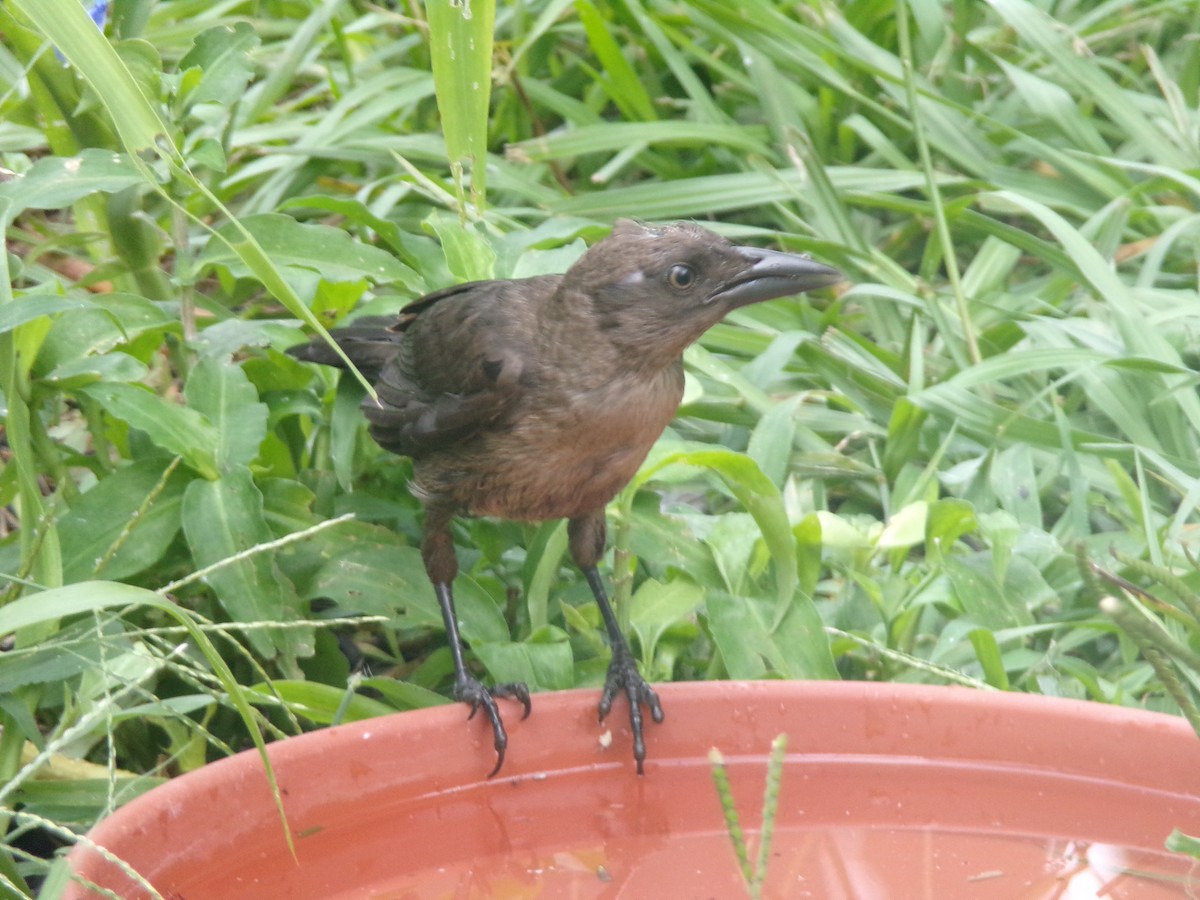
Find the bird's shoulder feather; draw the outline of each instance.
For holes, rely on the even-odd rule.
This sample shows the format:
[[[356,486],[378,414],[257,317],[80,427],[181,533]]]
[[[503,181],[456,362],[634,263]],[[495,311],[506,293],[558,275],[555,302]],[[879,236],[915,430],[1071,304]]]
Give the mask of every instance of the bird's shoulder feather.
[[[374,439],[387,449],[412,457],[421,457],[472,438],[485,430],[505,428],[536,350],[542,308],[555,291],[561,276],[543,276],[515,281],[488,281],[467,283],[427,295],[404,309],[393,328],[405,334],[397,352],[382,369],[376,384],[378,402],[368,398],[363,404]]]

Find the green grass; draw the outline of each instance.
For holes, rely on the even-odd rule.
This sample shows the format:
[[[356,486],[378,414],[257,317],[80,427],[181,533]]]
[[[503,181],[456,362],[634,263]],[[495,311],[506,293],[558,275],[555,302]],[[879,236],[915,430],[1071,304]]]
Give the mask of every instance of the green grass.
[[[286,358],[282,349],[359,308],[380,314],[456,280],[561,271],[618,217],[702,220],[732,237],[811,253],[847,272],[845,289],[743,309],[688,351],[688,393],[679,418],[611,514],[615,596],[651,679],[826,677],[971,684],[1190,713],[1197,689],[1194,549],[1200,499],[1197,254],[1200,227],[1200,11],[1190,2],[804,0],[555,0],[437,9],[427,24],[420,3],[127,1],[101,37],[75,0],[23,0],[0,6],[0,156],[20,176],[0,184],[9,251],[0,285],[0,385],[5,413],[0,496],[0,630],[12,636],[0,660],[0,808],[11,827],[0,861],[2,889],[28,895],[46,871],[28,836],[46,821],[77,830],[158,780],[246,746],[318,725],[444,702],[451,662],[417,548],[420,508],[405,490],[408,467],[368,441],[356,408],[361,388]],[[475,520],[459,526],[459,608],[472,658],[489,677],[549,689],[598,685],[607,660],[597,608],[566,557],[560,529]],[[39,777],[45,763],[70,756],[95,764],[70,792]],[[338,640],[356,643],[375,677],[354,677]],[[1102,611],[1103,594],[1116,593],[1123,612]]]

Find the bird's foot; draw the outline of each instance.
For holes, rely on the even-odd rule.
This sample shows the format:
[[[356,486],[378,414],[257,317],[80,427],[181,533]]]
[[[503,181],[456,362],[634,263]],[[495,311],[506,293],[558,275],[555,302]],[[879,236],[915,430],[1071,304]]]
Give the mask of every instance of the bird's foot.
[[[614,647],[612,660],[607,672],[603,691],[599,706],[599,718],[602,723],[611,709],[612,703],[617,694],[623,692],[629,701],[631,730],[633,738],[633,748],[638,774],[643,774],[643,765],[646,754],[643,730],[643,706],[647,707],[653,720],[657,723],[663,722],[664,715],[659,699],[654,691],[638,671],[636,663],[627,647],[619,645]]]
[[[489,688],[473,677],[464,677],[456,683],[454,690],[454,699],[469,704],[471,710],[468,721],[482,708],[492,728],[497,761],[495,766],[488,776],[490,779],[498,773],[503,763],[508,740],[499,709],[496,703],[496,698],[506,698],[518,700],[524,707],[523,719],[529,716],[531,709],[531,700],[527,686],[522,683],[505,683]]]

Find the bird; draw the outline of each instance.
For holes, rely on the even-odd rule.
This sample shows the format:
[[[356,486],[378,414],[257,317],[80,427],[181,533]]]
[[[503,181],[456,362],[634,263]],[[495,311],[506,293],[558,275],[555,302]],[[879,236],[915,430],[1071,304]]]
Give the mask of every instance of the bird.
[[[602,617],[612,655],[597,708],[602,723],[619,695],[626,697],[637,773],[645,773],[644,709],[657,724],[665,719],[660,699],[641,673],[619,625],[598,569],[606,545],[606,506],[629,482],[678,409],[684,389],[683,351],[733,309],[832,285],[842,280],[841,272],[801,254],[738,245],[691,221],[657,226],[621,218],[563,274],[464,283],[426,294],[391,317],[363,317],[329,334],[375,389],[361,404],[373,439],[384,449],[413,460],[412,492],[424,506],[421,554],[443,618],[454,665],[453,698],[470,706],[470,720],[481,708],[491,726],[496,761],[489,778],[500,772],[509,741],[497,699],[513,699],[528,717],[532,703],[525,683],[483,684],[466,665],[451,589],[459,567],[450,527],[455,516],[488,516],[517,521],[567,520],[568,551],[586,579]],[[324,338],[316,337],[287,351],[300,360],[345,368],[345,361]]]

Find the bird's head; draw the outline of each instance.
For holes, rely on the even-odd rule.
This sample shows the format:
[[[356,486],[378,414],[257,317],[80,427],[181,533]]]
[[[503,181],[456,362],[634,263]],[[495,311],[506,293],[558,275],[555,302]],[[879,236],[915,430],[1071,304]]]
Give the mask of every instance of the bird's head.
[[[832,285],[842,279],[838,271],[801,255],[735,245],[709,230],[691,223],[650,227],[628,220],[619,220],[610,235],[590,248],[565,275],[559,291],[574,304],[586,297],[598,329],[613,342],[640,353],[650,363],[673,361],[708,329],[733,310],[746,305]]]

